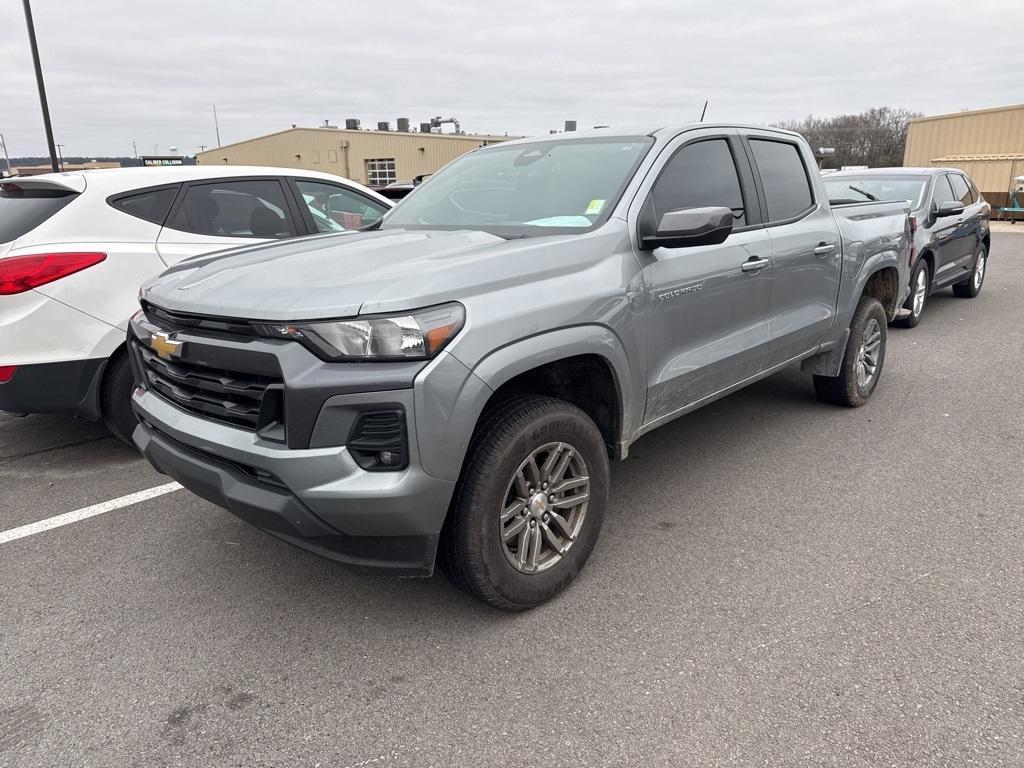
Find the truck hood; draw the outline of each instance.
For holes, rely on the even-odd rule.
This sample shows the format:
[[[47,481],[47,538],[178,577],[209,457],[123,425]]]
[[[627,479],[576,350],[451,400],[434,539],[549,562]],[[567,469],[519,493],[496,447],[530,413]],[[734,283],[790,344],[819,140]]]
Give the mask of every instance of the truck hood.
[[[380,312],[399,311],[440,303],[521,282],[527,274],[532,279],[577,268],[571,259],[552,259],[551,247],[569,246],[574,250],[600,232],[509,240],[481,231],[386,230],[295,239],[209,254],[182,262],[143,286],[143,298],[159,307],[184,313],[269,320],[319,319]]]

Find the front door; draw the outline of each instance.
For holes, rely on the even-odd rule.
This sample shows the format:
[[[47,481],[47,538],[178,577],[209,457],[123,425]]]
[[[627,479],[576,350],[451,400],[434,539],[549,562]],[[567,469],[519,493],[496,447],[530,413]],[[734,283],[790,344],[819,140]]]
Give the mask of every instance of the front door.
[[[771,243],[764,229],[758,226],[759,215],[747,184],[741,185],[738,162],[749,180],[749,166],[736,136],[697,137],[680,147],[663,166],[647,198],[644,215],[658,221],[665,212],[693,207],[724,206],[734,210],[734,231],[722,244],[681,248],[660,248],[639,253],[647,294],[648,321],[648,398],[645,423],[656,421],[762,371],[770,339],[769,308],[772,267]]]

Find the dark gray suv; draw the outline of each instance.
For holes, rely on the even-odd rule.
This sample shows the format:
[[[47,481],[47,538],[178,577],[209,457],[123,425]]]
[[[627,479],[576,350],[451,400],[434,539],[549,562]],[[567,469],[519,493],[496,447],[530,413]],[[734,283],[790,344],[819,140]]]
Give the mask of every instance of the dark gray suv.
[[[910,203],[915,231],[910,278],[911,290],[904,305],[906,312],[895,322],[906,327],[913,327],[919,324],[928,295],[951,285],[955,296],[972,299],[981,292],[990,249],[990,206],[980,194],[968,175],[958,169],[946,168],[914,168],[906,167],[837,172],[823,178],[831,204],[872,201],[906,200]]]

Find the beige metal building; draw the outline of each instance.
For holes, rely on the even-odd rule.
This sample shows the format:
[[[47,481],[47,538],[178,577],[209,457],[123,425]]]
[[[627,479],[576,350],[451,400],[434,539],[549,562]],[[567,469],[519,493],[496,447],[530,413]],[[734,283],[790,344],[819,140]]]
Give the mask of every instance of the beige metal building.
[[[988,201],[995,207],[1007,204],[1010,180],[1024,174],[1024,104],[997,108],[926,117],[910,121],[903,166],[955,167],[967,172]]]
[[[222,164],[290,167],[333,173],[372,187],[381,187],[395,181],[411,181],[416,175],[432,173],[456,157],[481,146],[507,140],[504,136],[407,132],[375,130],[349,130],[325,127],[311,128],[295,127],[267,135],[201,152],[196,157],[200,165]]]

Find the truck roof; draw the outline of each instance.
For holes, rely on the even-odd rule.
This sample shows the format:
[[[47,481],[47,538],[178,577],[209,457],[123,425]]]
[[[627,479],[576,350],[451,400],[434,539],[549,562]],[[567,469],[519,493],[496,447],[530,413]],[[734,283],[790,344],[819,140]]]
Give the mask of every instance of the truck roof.
[[[549,143],[553,141],[570,141],[576,139],[648,136],[658,139],[667,139],[689,130],[698,129],[732,129],[766,131],[792,137],[800,137],[800,134],[788,130],[772,127],[738,123],[689,122],[676,124],[625,124],[529,137],[502,142],[490,147],[542,143]]]

